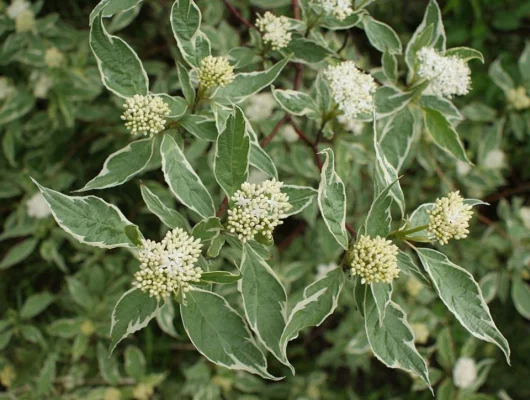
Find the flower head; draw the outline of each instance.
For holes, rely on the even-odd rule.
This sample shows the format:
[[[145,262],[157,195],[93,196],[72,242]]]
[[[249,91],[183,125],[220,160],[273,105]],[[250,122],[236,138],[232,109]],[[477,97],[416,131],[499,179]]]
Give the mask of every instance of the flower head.
[[[245,113],[251,121],[259,121],[264,120],[272,116],[273,111],[277,104],[274,98],[271,93],[265,92],[251,96],[248,101],[248,105],[245,110]]]
[[[40,192],[37,192],[26,202],[27,212],[29,216],[38,219],[42,219],[47,217],[51,214],[51,210],[43,196]]]
[[[134,286],[139,287],[143,292],[148,292],[150,296],[158,298],[166,298],[174,292],[184,293],[190,290],[190,282],[199,282],[203,270],[195,265],[201,253],[202,244],[199,239],[193,238],[180,227],[168,232],[161,242],[156,242],[149,240],[142,240],[142,246],[137,256],[140,262],[140,270],[136,272]]]
[[[498,149],[494,149],[490,151],[489,151],[486,156],[484,160],[484,164],[485,168],[490,169],[503,169],[506,163],[506,158],[505,154],[502,150]]]
[[[354,118],[346,116],[347,115],[341,115],[337,117],[337,119],[343,126],[347,131],[351,132],[356,136],[360,135],[362,132],[364,128],[364,123]]]
[[[32,30],[34,26],[35,22],[35,16],[32,10],[28,9],[27,9],[23,11],[16,17],[15,23],[17,32],[28,32]]]
[[[431,47],[422,47],[417,54],[419,64],[418,75],[423,78],[430,80],[430,88],[434,95],[444,97],[451,98],[456,95],[465,95],[470,91],[471,80],[470,76],[471,72],[466,62],[462,59],[456,56],[443,56]]]
[[[12,384],[16,378],[16,373],[13,367],[9,365],[5,365],[1,371],[0,369],[0,384],[6,388],[9,388]]]
[[[413,331],[415,339],[415,342],[420,344],[424,344],[428,341],[429,335],[429,330],[427,325],[423,323],[412,323],[410,326]]]
[[[384,239],[379,236],[372,238],[366,235],[361,235],[357,241],[353,246],[351,253],[351,271],[353,276],[357,275],[361,277],[361,284],[368,284],[382,282],[391,283],[399,274],[399,270],[397,266],[397,261],[398,247],[389,240]]]
[[[12,19],[16,19],[22,12],[27,10],[28,8],[29,10],[30,4],[25,0],[13,0],[8,8],[7,7],[6,13],[8,17]]]
[[[273,180],[267,180],[258,185],[245,182],[241,187],[231,198],[233,204],[230,210],[228,210],[228,230],[232,233],[237,234],[239,239],[243,242],[253,239],[255,235],[260,234],[269,239],[272,239],[272,234],[275,227],[283,223],[281,219],[285,218],[285,213],[289,211],[292,207],[289,203],[289,197],[280,191],[284,183]]]
[[[362,72],[356,67],[354,62],[350,61],[346,61],[338,65],[329,67],[324,73],[329,82],[334,100],[347,118],[354,118],[360,113],[371,113],[374,108],[374,103],[373,94],[376,89],[376,85],[372,76]]]
[[[64,61],[64,54],[56,48],[52,46],[52,48],[47,49],[45,55],[45,62],[48,67],[52,68],[56,68],[60,66]]]
[[[468,233],[469,221],[473,214],[471,206],[464,203],[464,199],[460,196],[459,191],[449,193],[447,197],[437,199],[433,208],[427,211],[429,217],[428,232],[434,235],[435,239],[442,245],[447,244],[450,239],[461,239],[467,237]]]
[[[0,100],[2,100],[10,96],[15,90],[15,88],[12,83],[8,78],[1,76],[0,77]]]
[[[37,79],[35,81],[34,79],[33,93],[36,98],[42,99],[46,98],[48,93],[50,89],[53,85],[53,81],[50,76],[45,74],[39,73],[33,77]]]
[[[299,137],[292,125],[288,124],[289,125],[285,125],[281,128],[280,133],[281,137],[287,142],[289,143],[293,143],[297,141]]]
[[[121,118],[126,121],[125,126],[130,130],[132,135],[144,134],[152,136],[164,130],[166,122],[165,118],[170,114],[169,106],[159,96],[145,96],[137,94],[131,98],[127,99],[124,105],[125,111]]]
[[[351,0],[314,0],[323,9],[326,14],[334,15],[338,20],[343,20],[347,17],[353,13],[352,2]]]
[[[222,87],[230,83],[234,79],[233,68],[229,63],[227,57],[218,57],[208,56],[201,60],[200,66],[198,70],[198,75],[201,85],[206,88],[210,88],[218,86]]]
[[[524,87],[520,85],[520,87],[513,89],[509,90],[507,94],[507,98],[510,104],[517,110],[522,110],[530,107],[530,97],[528,96]]]
[[[455,386],[463,389],[468,388],[473,384],[477,377],[477,370],[475,362],[472,358],[468,357],[460,357],[457,361],[453,370],[453,379]]]
[[[289,19],[284,16],[277,17],[270,12],[267,11],[263,16],[259,16],[256,22],[256,26],[263,34],[263,41],[270,44],[273,50],[277,50],[286,47],[290,42],[292,35],[288,32],[289,28]]]

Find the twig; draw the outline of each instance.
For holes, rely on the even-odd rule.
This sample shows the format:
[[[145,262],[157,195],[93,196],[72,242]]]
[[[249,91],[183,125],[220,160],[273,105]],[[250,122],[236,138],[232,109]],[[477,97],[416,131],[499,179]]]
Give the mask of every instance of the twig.
[[[228,1],[230,0],[223,0],[225,4],[232,14],[242,23],[250,29],[256,29],[256,27],[241,15],[241,13]]]
[[[286,122],[290,121],[290,117],[287,113],[282,119],[278,121],[278,122],[274,127],[268,136],[267,136],[261,141],[260,146],[263,148],[267,146],[273,139]]]
[[[484,201],[489,202],[493,202],[497,201],[506,197],[509,197],[516,194],[523,193],[530,191],[530,182],[525,182],[514,188],[510,188],[496,194],[493,194],[485,198]]]
[[[295,131],[301,140],[305,142],[312,150],[315,156],[315,160],[316,160],[319,170],[321,170],[323,166],[323,164],[320,158],[317,143],[315,143],[308,139],[306,135],[303,132],[298,125],[291,120],[291,124],[293,127]]]
[[[306,225],[305,221],[300,221],[299,223],[293,230],[278,246],[278,251],[281,252],[287,248],[296,238],[297,237],[304,232]]]
[[[515,241],[505,230],[500,227],[493,221],[481,214],[477,213],[477,216],[478,220],[494,229],[496,231],[503,237],[508,240],[512,242],[516,242]]]
[[[345,226],[348,231],[352,236],[355,240],[357,234],[355,230],[349,223],[345,223]]]
[[[299,20],[300,18],[300,11],[298,3],[298,0],[292,0],[292,6],[293,14],[293,18]]]
[[[221,217],[225,211],[227,207],[228,203],[228,197],[225,197],[222,202],[219,209],[216,214],[217,217]]]
[[[349,37],[349,31],[348,29],[345,33],[344,39],[342,44],[340,48],[337,50],[337,54],[340,54],[345,48],[347,44]]]

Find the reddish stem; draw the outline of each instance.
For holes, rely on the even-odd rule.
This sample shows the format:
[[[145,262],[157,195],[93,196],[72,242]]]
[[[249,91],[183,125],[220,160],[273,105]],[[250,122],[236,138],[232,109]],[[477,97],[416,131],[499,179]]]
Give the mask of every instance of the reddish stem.
[[[225,197],[222,202],[218,211],[216,215],[217,217],[221,217],[227,208],[228,202],[228,197]]]
[[[274,127],[269,135],[267,136],[261,141],[260,146],[263,148],[267,146],[273,139],[279,131],[283,125],[290,120],[290,117],[287,113],[282,119],[278,121],[278,122]]]
[[[250,29],[256,29],[256,27],[246,19],[245,19],[239,11],[227,0],[223,0],[225,4],[231,13],[242,23]]]
[[[299,20],[300,18],[300,11],[298,3],[298,0],[292,0],[293,18]]]
[[[278,246],[278,251],[281,252],[291,245],[290,244],[297,238],[295,237],[297,237],[304,232],[306,225],[304,221],[300,221],[296,227],[293,230]]]

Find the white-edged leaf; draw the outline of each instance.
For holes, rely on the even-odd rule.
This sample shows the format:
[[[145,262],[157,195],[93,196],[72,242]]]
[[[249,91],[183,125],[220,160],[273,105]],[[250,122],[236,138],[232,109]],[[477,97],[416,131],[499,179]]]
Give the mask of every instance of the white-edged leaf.
[[[120,378],[120,375],[117,361],[115,356],[112,356],[112,351],[109,351],[102,342],[97,342],[97,357],[100,375],[102,376],[103,380],[112,385],[117,385]]]
[[[9,249],[5,255],[0,262],[0,271],[11,267],[23,261],[30,256],[35,249],[39,241],[37,238],[30,237],[18,243]]]
[[[522,80],[528,92],[530,92],[530,41],[526,41],[525,47],[518,60],[518,65]]]
[[[159,97],[168,105],[169,109],[169,113],[167,117],[169,119],[174,120],[178,119],[183,116],[186,112],[188,105],[187,101],[183,97],[175,96],[170,96],[164,93],[159,94],[152,94],[156,97]]]
[[[511,90],[515,88],[515,84],[513,80],[509,74],[505,71],[501,63],[501,59],[496,59],[490,66],[489,71],[489,75],[495,84],[499,87],[506,93]]]
[[[187,115],[180,119],[179,123],[185,130],[193,135],[198,138],[202,140],[214,142],[218,136],[218,132],[217,127],[215,121],[208,119],[203,116],[197,115],[191,114],[193,115]]]
[[[382,149],[390,164],[394,166],[397,172],[401,169],[410,151],[413,142],[420,132],[420,126],[416,120],[413,112],[410,107],[406,107],[397,113],[391,116],[385,126],[381,135],[380,144]]]
[[[116,304],[112,313],[110,334],[111,340],[109,349],[111,354],[113,352],[118,343],[124,339],[129,335],[134,333],[146,327],[150,320],[155,317],[159,309],[160,305],[156,298],[148,296],[150,295],[137,288],[132,288],[122,295]]]
[[[361,23],[364,12],[357,12],[351,14],[342,20],[337,19],[336,17],[331,14],[327,15],[326,13],[320,20],[319,25],[327,29],[334,30],[342,30],[349,29]]]
[[[294,368],[281,356],[280,341],[286,322],[286,305],[287,297],[285,289],[273,270],[250,246],[244,244],[241,266],[242,279],[238,281],[238,289],[242,296],[246,319],[259,340],[280,362],[285,362],[291,369],[294,375]]]
[[[397,264],[400,271],[414,278],[421,283],[428,287],[432,286],[429,279],[425,274],[418,266],[414,261],[410,255],[406,253],[401,250],[399,250],[397,257]]]
[[[124,365],[125,371],[127,375],[139,381],[145,374],[146,361],[144,355],[140,349],[135,346],[130,345],[126,347],[124,354]]]
[[[80,242],[89,245],[104,248],[129,247],[133,247],[124,230],[127,225],[135,225],[127,220],[118,208],[95,196],[86,196],[82,197],[68,196],[42,186],[32,179],[38,187],[51,210],[53,216],[60,227]]]
[[[205,218],[215,215],[215,210],[213,201],[208,191],[185,157],[175,140],[168,135],[165,135],[162,141],[161,149],[162,159],[162,168],[165,180],[168,184],[172,192],[178,200],[189,208]]]
[[[345,275],[341,267],[328,272],[325,276],[314,282],[304,289],[303,299],[296,304],[292,309],[281,337],[280,343],[281,353],[285,363],[287,361],[287,344],[298,337],[301,330],[310,327],[318,327],[328,316],[332,314],[338,305],[338,301],[345,279]]]
[[[388,52],[391,54],[402,54],[402,45],[398,35],[390,26],[374,19],[367,13],[363,18],[363,25],[368,38],[371,44],[378,50],[383,53]]]
[[[168,335],[174,338],[181,338],[181,335],[179,335],[174,326],[175,312],[173,301],[170,297],[165,302],[159,309],[158,313],[156,315],[156,320],[161,330]]]
[[[284,110],[293,115],[300,116],[308,115],[311,116],[318,116],[318,107],[313,99],[307,94],[301,91],[277,89],[273,88],[272,93],[275,99]]]
[[[372,203],[364,224],[364,234],[373,237],[379,236],[383,238],[386,238],[390,232],[392,220],[391,211],[392,198],[391,191],[393,187],[397,182],[396,180],[385,188],[376,198]]]
[[[455,48],[451,48],[446,51],[445,56],[456,56],[467,62],[474,59],[478,59],[483,63],[485,62],[483,54],[478,50],[466,47],[457,47]]]
[[[390,303],[393,290],[393,285],[385,282],[381,282],[379,283],[374,283],[370,284],[370,289],[372,293],[373,299],[375,302],[379,317],[380,327],[383,324],[387,307]]]
[[[311,39],[298,35],[294,35],[282,52],[287,55],[292,54],[292,62],[296,62],[306,64],[313,64],[321,62],[334,53],[331,50]]]
[[[154,139],[142,139],[130,143],[125,147],[110,155],[106,160],[100,173],[86,184],[82,189],[77,190],[77,192],[114,187],[122,184],[128,181],[141,172],[147,167],[155,151],[158,151],[154,143],[160,143]]]
[[[520,277],[515,277],[512,282],[512,288],[511,293],[512,297],[515,307],[520,314],[527,319],[530,319],[530,286],[524,282],[522,280]]]
[[[89,24],[91,25],[101,12],[102,12],[103,17],[110,17],[120,12],[129,10],[136,7],[142,0],[101,0],[92,11],[89,18]]]
[[[278,173],[275,165],[271,158],[265,151],[258,143],[251,140],[251,145],[250,149],[249,162],[252,166],[267,174],[271,178],[278,179]]]
[[[438,294],[446,306],[456,317],[459,321],[471,334],[480,339],[497,345],[504,353],[509,363],[510,351],[509,344],[497,328],[493,320],[488,307],[483,298],[480,287],[469,272],[451,262],[444,254],[432,249],[418,248],[416,250],[425,269],[429,275]]]
[[[133,49],[123,40],[119,37],[108,34],[104,27],[102,18],[100,14],[94,21],[91,27],[90,34],[90,46],[95,56],[103,83],[110,91],[119,96],[126,98],[134,96],[135,94],[146,95],[149,93],[149,81],[140,59]]]
[[[188,224],[186,218],[176,211],[168,207],[161,201],[159,197],[155,194],[146,186],[142,184],[141,189],[142,197],[148,209],[154,214],[167,226],[172,229],[181,228],[185,230],[189,230]]]
[[[332,149],[328,148],[318,154],[325,154],[325,160],[321,172],[321,178],[318,190],[318,204],[325,223],[331,233],[340,245],[346,250],[348,246],[348,235],[345,227],[346,219],[346,194],[344,184],[339,176],[335,171],[334,153]]]
[[[177,63],[177,69],[179,80],[180,85],[184,96],[188,104],[194,104],[196,97],[196,92],[191,81],[190,75],[186,67],[180,63]]]
[[[55,296],[47,292],[42,292],[29,296],[31,297],[27,298],[22,307],[19,314],[21,319],[30,319],[38,315],[43,311],[55,300]]]
[[[210,291],[195,288],[186,294],[187,305],[180,305],[181,314],[184,327],[192,343],[202,355],[215,364],[234,370],[241,370],[256,374],[266,379],[276,380],[280,379],[269,374],[267,370],[267,362],[265,356],[257,346],[243,319],[228,303],[223,297]]]
[[[284,185],[282,188],[282,192],[286,193],[289,198],[289,203],[293,206],[285,216],[291,216],[299,213],[309,206],[313,201],[317,195],[318,191],[310,187],[291,185]]]
[[[366,290],[364,305],[365,315],[365,327],[368,340],[375,356],[383,363],[390,368],[397,368],[414,374],[418,376],[430,387],[429,375],[427,365],[415,347],[414,342],[414,334],[407,322],[405,312],[394,302],[389,302],[382,325],[380,324],[378,309],[370,291]]]
[[[35,102],[35,98],[32,93],[26,90],[21,89],[16,91],[14,95],[9,97],[8,101],[3,102],[2,106],[0,108],[0,125],[4,125],[23,116],[33,109]]]
[[[213,166],[215,178],[228,197],[232,196],[248,178],[250,147],[250,139],[246,127],[246,122],[243,116],[243,112],[237,105],[235,108],[235,114],[230,115],[227,121],[226,126],[224,131],[220,133],[216,141],[214,162]]]
[[[431,95],[423,95],[420,99],[420,103],[423,108],[427,108],[435,110],[439,112],[445,116],[448,120],[453,121],[459,121],[464,119],[464,118],[456,106],[448,99],[442,97]]]

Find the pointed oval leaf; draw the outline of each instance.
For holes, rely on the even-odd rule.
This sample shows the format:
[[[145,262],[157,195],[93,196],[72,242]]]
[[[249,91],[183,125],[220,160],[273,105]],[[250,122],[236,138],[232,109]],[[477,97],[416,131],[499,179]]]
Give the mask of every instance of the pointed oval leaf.
[[[141,193],[144,201],[148,209],[154,214],[167,226],[172,229],[181,228],[187,231],[189,228],[186,218],[176,211],[168,207],[161,201],[159,197],[154,194],[147,186],[143,185],[141,187]]]
[[[300,116],[308,115],[311,116],[318,116],[318,107],[312,98],[307,94],[299,91],[291,90],[282,90],[273,88],[272,93],[275,99],[284,110],[293,115]]]
[[[311,204],[316,197],[318,193],[318,191],[310,187],[303,186],[289,185],[284,185],[281,190],[289,196],[289,203],[293,206],[285,216],[291,216],[297,214],[301,212]]]

